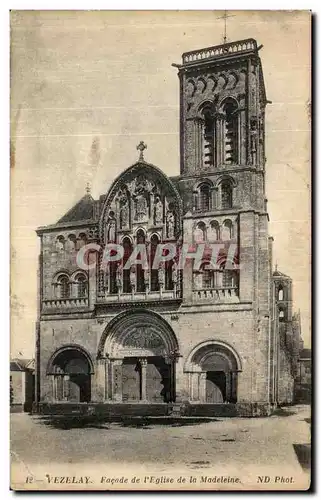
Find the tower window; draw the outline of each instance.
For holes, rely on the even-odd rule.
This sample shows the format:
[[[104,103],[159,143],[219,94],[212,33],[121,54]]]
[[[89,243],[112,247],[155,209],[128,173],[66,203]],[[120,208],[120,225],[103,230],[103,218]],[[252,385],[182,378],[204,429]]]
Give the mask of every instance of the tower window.
[[[215,124],[211,110],[209,108],[205,108],[203,111],[204,122],[203,127],[203,164],[206,166],[214,166],[214,136]]]
[[[221,182],[221,207],[224,209],[232,208],[233,202],[233,189],[231,184],[230,181],[226,180]]]
[[[285,316],[284,311],[285,310],[281,309],[279,311],[279,320],[280,322],[284,322]]]
[[[224,164],[233,164],[237,163],[238,157],[238,124],[237,105],[234,100],[227,100],[223,106],[222,110],[224,115],[223,128],[223,150],[224,148],[223,160]]]
[[[80,298],[85,298],[87,295],[87,279],[85,275],[81,274],[77,276],[75,281],[77,286],[77,297]]]
[[[238,272],[234,270],[226,270],[226,268],[223,272],[223,288],[237,288],[238,286]]]
[[[279,287],[278,292],[278,299],[279,301],[283,301],[284,299],[284,291],[282,287]]]
[[[204,184],[200,187],[199,194],[199,210],[202,211],[209,211],[211,207],[210,198],[211,192],[210,187],[208,184]]]
[[[65,275],[61,275],[57,280],[57,285],[58,297],[62,299],[69,298],[70,294],[70,284],[69,277]]]

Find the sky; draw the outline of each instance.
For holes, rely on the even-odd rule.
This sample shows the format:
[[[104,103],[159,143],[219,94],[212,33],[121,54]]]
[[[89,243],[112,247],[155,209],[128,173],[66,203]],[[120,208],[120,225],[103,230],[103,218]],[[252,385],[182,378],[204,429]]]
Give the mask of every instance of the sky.
[[[105,193],[115,177],[138,159],[137,144],[143,139],[147,145],[145,160],[161,168],[167,175],[179,175],[179,83],[176,69],[170,64],[180,63],[182,52],[220,44],[224,34],[223,11],[63,11],[11,11],[11,139],[15,152],[11,170],[11,293],[12,300],[11,339],[11,355],[34,356],[34,337],[37,312],[37,265],[39,243],[35,228],[54,223],[85,194],[86,184],[90,184],[93,198]],[[310,18],[307,11],[237,11],[228,13],[227,36],[230,41],[254,37],[263,47],[260,52],[269,104],[266,111],[266,186],[270,219],[269,232],[274,238],[273,259],[279,270],[293,278],[294,309],[301,311],[302,333],[306,345],[310,347],[310,174]]]

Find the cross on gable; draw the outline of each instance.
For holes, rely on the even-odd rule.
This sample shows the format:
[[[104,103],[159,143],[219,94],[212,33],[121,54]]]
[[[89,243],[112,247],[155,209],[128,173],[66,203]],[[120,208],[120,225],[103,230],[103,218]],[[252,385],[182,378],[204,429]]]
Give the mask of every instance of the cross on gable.
[[[146,148],[147,150],[147,145],[143,142],[145,141],[139,141],[141,142],[137,145],[136,149],[140,151],[139,157],[139,161],[144,161],[144,157],[143,153]]]

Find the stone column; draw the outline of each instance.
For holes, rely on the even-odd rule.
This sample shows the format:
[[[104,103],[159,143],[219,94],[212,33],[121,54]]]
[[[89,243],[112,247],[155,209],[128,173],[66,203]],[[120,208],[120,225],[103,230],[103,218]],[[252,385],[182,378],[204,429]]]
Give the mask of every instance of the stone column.
[[[70,378],[69,375],[64,375],[63,378],[63,399],[64,401],[68,401],[69,397],[69,382]]]
[[[232,373],[231,371],[230,386],[230,402],[235,403],[237,402],[237,385],[238,373],[237,371],[233,371]]]
[[[198,372],[192,372],[188,375],[190,375],[190,397],[191,401],[200,401],[199,374]]]
[[[141,368],[141,401],[146,402],[147,400],[147,375],[146,377],[147,366],[148,362],[146,358],[140,358],[139,361]]]
[[[217,133],[215,134],[216,140],[216,166],[219,167],[223,162],[223,157],[222,153],[223,149],[222,124],[222,119],[220,115],[217,115],[215,123],[216,128],[215,132]]]
[[[94,387],[94,401],[101,402],[105,400],[106,387],[105,386],[105,366],[106,360],[103,356],[103,358],[99,358],[96,363],[96,367],[94,381],[95,386]]]
[[[52,401],[55,402],[57,401],[57,390],[56,377],[55,375],[51,375],[52,385]]]
[[[105,380],[104,389],[104,401],[109,401],[109,362],[108,357],[106,357],[105,360],[105,367],[104,365],[105,371],[104,376]]]
[[[113,359],[115,360],[111,360],[111,364],[112,384],[112,397],[113,401],[117,402],[121,402],[122,400],[122,364],[123,360],[121,359]]]
[[[199,374],[199,390],[200,402],[205,403],[206,401],[206,372],[203,372]]]

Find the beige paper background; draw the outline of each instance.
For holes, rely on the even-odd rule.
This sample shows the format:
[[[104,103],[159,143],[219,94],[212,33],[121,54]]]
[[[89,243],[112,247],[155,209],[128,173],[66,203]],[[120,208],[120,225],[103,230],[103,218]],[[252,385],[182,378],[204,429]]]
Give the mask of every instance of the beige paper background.
[[[11,11],[11,140],[14,153],[11,164],[11,278],[12,312],[11,355],[34,356],[34,335],[37,305],[37,259],[39,247],[35,230],[38,226],[54,223],[83,196],[87,182],[91,184],[94,198],[107,191],[112,180],[137,159],[136,145],[143,139],[147,144],[146,159],[159,167],[168,175],[179,175],[179,84],[176,69],[170,66],[172,62],[180,63],[183,52],[221,43],[223,30],[222,11],[161,12],[65,11]],[[268,99],[274,102],[267,106],[266,121],[266,185],[270,218],[270,233],[274,238],[274,258],[280,270],[293,278],[294,294],[294,308],[301,311],[303,339],[310,346],[310,63],[310,14],[306,11],[236,11],[228,21],[228,39],[234,40],[252,37],[265,46],[260,50]]]

